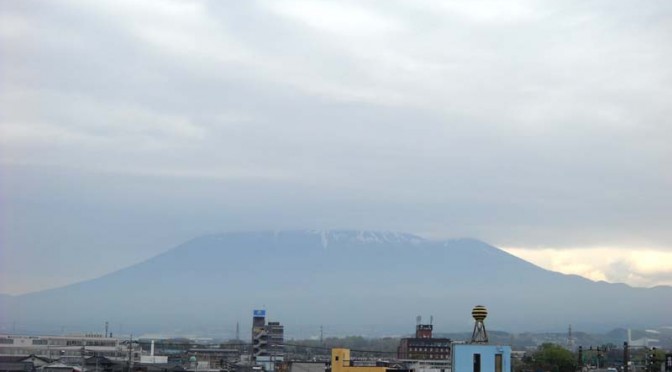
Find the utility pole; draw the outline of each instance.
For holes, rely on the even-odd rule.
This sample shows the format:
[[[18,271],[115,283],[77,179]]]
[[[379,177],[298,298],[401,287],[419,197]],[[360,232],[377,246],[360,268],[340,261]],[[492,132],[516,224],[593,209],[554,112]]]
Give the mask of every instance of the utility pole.
[[[132,368],[132,333],[129,338],[128,351],[128,372],[131,372]]]
[[[656,347],[652,347],[650,350],[649,355],[649,361],[648,366],[649,364],[649,368],[648,370],[652,372],[655,372],[657,368],[656,369],[657,362]]]
[[[86,352],[85,347],[86,341],[83,341],[83,344],[80,351],[81,355],[81,371],[84,372],[85,368],[85,354]]]
[[[583,347],[580,345],[578,349],[578,365],[580,370],[583,370]]]
[[[572,351],[574,350],[574,341],[573,336],[571,323],[568,328],[568,334],[567,345],[569,350]]]

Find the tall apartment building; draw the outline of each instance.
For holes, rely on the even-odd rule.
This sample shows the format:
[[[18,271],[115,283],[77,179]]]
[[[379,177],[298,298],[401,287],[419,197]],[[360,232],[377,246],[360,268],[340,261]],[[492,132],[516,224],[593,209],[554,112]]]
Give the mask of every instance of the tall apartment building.
[[[254,362],[258,356],[264,356],[267,348],[268,342],[268,336],[265,329],[265,320],[266,310],[254,310],[253,313],[252,336],[252,350],[251,357]]]
[[[269,355],[275,357],[284,355],[284,326],[277,322],[268,322],[265,328],[268,335],[268,351]]]
[[[252,360],[258,362],[270,362],[283,360],[284,354],[284,327],[278,322],[270,322],[266,323],[266,315],[265,310],[254,310],[253,315],[252,340]]]

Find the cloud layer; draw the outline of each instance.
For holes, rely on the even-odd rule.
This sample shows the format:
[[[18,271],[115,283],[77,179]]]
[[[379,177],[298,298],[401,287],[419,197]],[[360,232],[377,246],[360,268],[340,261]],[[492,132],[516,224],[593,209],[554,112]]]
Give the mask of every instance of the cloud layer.
[[[18,292],[97,275],[150,256],[197,234],[232,230],[347,227],[410,231],[430,237],[471,236],[499,245],[517,247],[616,247],[634,252],[649,246],[664,252],[672,249],[672,166],[672,131],[671,4],[661,1],[634,4],[626,1],[580,2],[410,1],[305,1],[188,2],[170,1],[29,1],[0,3],[0,145],[1,291]],[[31,262],[58,268],[48,277],[25,272]],[[645,272],[633,284],[657,284],[667,279]]]
[[[544,248],[540,249],[524,248],[503,248],[508,252],[547,269],[567,274],[576,274],[597,281],[605,281],[613,283],[626,283],[634,286],[645,287],[650,287],[658,285],[665,285],[672,286],[672,275],[669,264],[672,260],[672,252],[643,248],[616,249],[612,247],[592,247],[590,248],[560,249]]]

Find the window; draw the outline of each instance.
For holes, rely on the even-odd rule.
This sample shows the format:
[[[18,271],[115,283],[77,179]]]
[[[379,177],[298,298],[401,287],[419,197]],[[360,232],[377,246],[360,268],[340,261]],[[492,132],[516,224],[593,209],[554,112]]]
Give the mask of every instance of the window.
[[[5,338],[0,338],[0,344],[13,344],[14,342],[14,340],[13,339]]]
[[[48,340],[44,339],[33,339],[32,342],[33,345],[46,345],[48,344]]]
[[[481,355],[479,354],[474,354],[473,357],[473,372],[481,372]]]
[[[495,372],[502,372],[503,366],[502,367],[503,361],[502,354],[495,354]]]

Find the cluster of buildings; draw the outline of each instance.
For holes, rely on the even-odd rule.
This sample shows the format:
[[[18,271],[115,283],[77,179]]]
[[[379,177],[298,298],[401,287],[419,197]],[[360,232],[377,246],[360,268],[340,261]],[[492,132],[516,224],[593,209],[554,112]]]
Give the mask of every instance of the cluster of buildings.
[[[511,346],[490,344],[484,324],[484,320],[487,315],[487,310],[481,306],[476,306],[471,313],[475,321],[474,330],[470,341],[458,342],[443,338],[432,338],[432,324],[422,324],[419,318],[417,323],[415,337],[402,339],[398,349],[398,358],[391,360],[362,361],[351,357],[351,350],[340,348],[331,349],[331,360],[327,366],[302,362],[298,363],[296,367],[290,362],[288,372],[349,372],[511,372]]]
[[[511,372],[511,350],[509,346],[489,344],[483,321],[488,311],[478,305],[472,312],[475,322],[472,340],[467,342],[456,342],[446,338],[433,338],[433,324],[423,324],[419,317],[416,326],[415,336],[400,340],[396,358],[381,360],[364,360],[352,358],[350,350],[342,348],[331,349],[331,360],[308,362],[288,359],[285,352],[284,327],[278,322],[266,322],[266,310],[254,310],[251,343],[209,344],[198,344],[186,339],[160,340],[124,340],[107,335],[34,336],[0,335],[0,372],[231,372],[394,372],[398,371],[419,372]]]
[[[157,372],[176,372],[192,370],[221,370],[227,361],[240,359],[240,351],[219,348],[219,345],[199,345],[185,339],[163,340],[156,343],[152,340],[125,340],[106,335],[92,334],[48,336],[0,335],[0,372]]]

